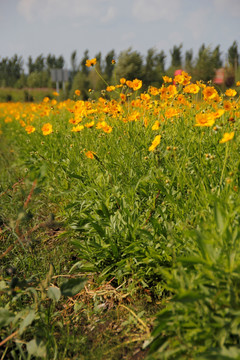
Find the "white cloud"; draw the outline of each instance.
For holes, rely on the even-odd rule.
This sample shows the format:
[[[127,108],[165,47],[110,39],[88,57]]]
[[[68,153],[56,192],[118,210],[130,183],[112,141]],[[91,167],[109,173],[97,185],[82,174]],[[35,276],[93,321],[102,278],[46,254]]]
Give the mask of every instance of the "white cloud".
[[[214,0],[214,5],[217,11],[223,12],[232,16],[240,18],[240,1],[238,0]]]
[[[38,0],[20,0],[17,6],[17,9],[21,15],[23,15],[27,21],[32,22],[33,20],[33,16],[34,6],[36,5],[37,1]]]
[[[97,19],[102,18],[104,22],[112,19],[115,15],[113,7],[109,6],[110,0],[68,0],[70,1],[62,0],[19,0],[18,7],[17,7],[20,14],[24,16],[27,21],[32,21],[41,19],[43,22],[46,21],[57,18],[61,21],[61,18],[76,19],[76,18],[89,19]]]
[[[209,30],[209,26],[210,22],[209,16],[212,16],[211,9],[202,7],[204,8],[199,8],[189,14],[188,15],[184,22],[184,25],[188,32],[194,40],[198,42],[202,40],[201,39],[205,37],[205,36]]]
[[[135,39],[136,38],[136,34],[133,32],[125,32],[127,33],[123,33],[121,36],[121,41],[124,43],[128,43],[126,42],[131,41]],[[128,44],[127,46],[129,46]]]
[[[154,21],[163,20],[174,21],[177,17],[181,8],[181,0],[167,0],[169,1],[163,0],[134,0],[132,10],[134,18],[135,16],[139,20],[143,22],[150,22]]]
[[[117,12],[115,7],[111,6],[109,6],[105,14],[102,16],[101,21],[102,23],[106,23],[114,19],[116,15]]]

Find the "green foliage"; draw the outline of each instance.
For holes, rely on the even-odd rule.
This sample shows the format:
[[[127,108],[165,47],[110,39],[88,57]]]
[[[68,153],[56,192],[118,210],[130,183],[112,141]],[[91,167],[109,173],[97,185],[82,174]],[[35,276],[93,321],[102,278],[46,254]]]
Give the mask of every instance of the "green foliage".
[[[119,79],[123,77],[129,80],[132,80],[136,78],[141,79],[143,75],[143,62],[141,54],[136,51],[134,51],[130,48],[126,50],[121,52],[118,58],[117,64],[116,64],[114,72],[117,79]]]
[[[191,252],[187,251],[185,256],[178,258],[174,268],[170,271],[164,268],[163,273],[169,290],[173,295],[164,309],[158,315],[153,333],[150,348],[152,354],[148,359],[183,359],[187,358],[198,359],[238,359],[240,355],[239,347],[240,343],[240,293],[239,289],[240,279],[239,263],[240,257],[239,244],[240,240],[239,223],[239,216],[240,202],[234,203],[231,198],[222,203],[216,202],[211,215],[207,222],[199,224],[198,229],[189,234],[192,243]]]
[[[77,72],[73,80],[72,86],[71,88],[70,97],[73,97],[74,95],[75,90],[80,90],[81,92],[81,97],[83,100],[87,100],[89,96],[88,90],[90,87],[89,80],[87,76],[82,72]]]
[[[2,102],[6,102],[10,101],[15,102],[27,102],[31,101],[40,102],[46,97],[52,98],[52,93],[55,89],[41,89],[36,88],[30,89],[24,89],[4,88],[0,88],[0,101]]]
[[[236,41],[235,40],[231,46],[230,48],[229,46],[228,53],[228,61],[230,65],[234,68],[239,65],[239,60],[238,45]]]
[[[1,295],[4,300],[5,306],[0,309],[0,325],[2,333],[9,331],[16,334],[19,339],[23,338],[27,339],[25,346],[17,345],[15,349],[12,347],[11,352],[13,356],[19,352],[24,360],[30,356],[36,356],[43,359],[57,357],[57,344],[54,335],[54,331],[59,325],[53,322],[54,317],[58,316],[57,305],[62,296],[74,296],[83,289],[86,279],[82,278],[70,279],[62,283],[60,287],[49,286],[53,273],[53,267],[50,265],[50,270],[45,279],[41,281],[32,278],[21,280],[17,277],[13,277],[5,281],[1,281],[0,286]]]
[[[147,87],[151,85],[160,87],[160,86],[163,82],[162,76],[165,74],[165,60],[166,56],[163,51],[157,54],[155,49],[149,49],[147,54],[143,72],[144,85]]]
[[[201,79],[202,80],[207,82],[208,81],[212,79],[213,79],[215,73],[216,67],[220,61],[219,56],[218,47],[216,48],[214,53],[212,52],[210,47],[206,47],[204,43],[200,48],[198,54],[198,55],[193,73],[193,80]]]
[[[170,49],[171,59],[171,67],[176,68],[181,68],[182,64],[182,59],[181,50],[183,45],[181,44],[178,46],[174,45],[173,49],[171,51]]]
[[[48,87],[48,83],[49,79],[48,73],[45,71],[37,72],[39,71],[33,71],[35,72],[31,72],[27,79],[27,86],[30,88],[35,88]]]

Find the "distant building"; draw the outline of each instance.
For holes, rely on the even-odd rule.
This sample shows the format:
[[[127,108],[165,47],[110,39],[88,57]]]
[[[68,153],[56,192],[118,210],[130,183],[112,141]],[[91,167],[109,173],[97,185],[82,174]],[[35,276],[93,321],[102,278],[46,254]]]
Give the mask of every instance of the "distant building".
[[[215,71],[215,76],[213,80],[213,83],[219,85],[225,84],[224,83],[225,70],[224,68],[220,68]]]

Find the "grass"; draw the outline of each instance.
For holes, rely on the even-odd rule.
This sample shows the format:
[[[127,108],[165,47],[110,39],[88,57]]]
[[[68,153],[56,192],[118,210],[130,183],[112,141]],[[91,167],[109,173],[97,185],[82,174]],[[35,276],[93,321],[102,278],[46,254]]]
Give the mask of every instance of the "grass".
[[[149,94],[139,95],[130,88],[118,87],[127,98],[119,101],[102,98],[86,102],[46,100],[39,104],[1,104],[1,209],[1,307],[0,322],[1,326],[2,358],[88,359],[237,359],[239,355],[239,285],[240,281],[239,222],[239,106],[237,96],[207,95],[202,87],[198,95],[186,93],[183,86],[149,90]],[[208,126],[194,126],[199,117],[203,117],[199,121],[209,121]],[[48,132],[44,136],[43,125],[52,124]],[[160,143],[153,142],[157,135],[161,135]],[[208,94],[215,94],[211,86]],[[152,143],[156,147],[149,152]]]

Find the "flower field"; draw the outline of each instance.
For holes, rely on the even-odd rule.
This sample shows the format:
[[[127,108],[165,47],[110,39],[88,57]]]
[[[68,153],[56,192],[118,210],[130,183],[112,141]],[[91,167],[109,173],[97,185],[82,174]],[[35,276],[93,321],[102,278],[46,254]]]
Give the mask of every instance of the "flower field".
[[[131,316],[124,334],[125,348],[112,340],[113,335],[102,340],[117,350],[103,352],[99,359],[136,359],[132,354],[138,350],[139,359],[240,359],[240,151],[240,120],[239,83],[222,93],[210,83],[192,82],[189,74],[183,72],[172,79],[164,75],[162,88],[151,87],[142,92],[142,81],[121,78],[118,84],[106,86],[98,99],[94,99],[94,91],[90,89],[88,102],[80,100],[80,91],[76,89],[74,98],[59,102],[57,93],[53,93],[53,100],[45,97],[41,103],[0,103],[0,136],[1,168],[0,199],[2,212],[0,216],[1,240],[3,270],[0,274],[0,321],[2,332],[3,358],[28,359],[32,356],[49,359],[94,359],[97,355],[86,351],[90,346],[77,324],[89,308],[86,304],[86,294],[95,293],[91,299],[92,313],[87,315],[93,322],[122,307]],[[67,329],[67,343],[63,339],[64,327]],[[96,62],[92,59],[85,65],[94,66]],[[135,304],[136,299],[141,299],[141,307]]]

